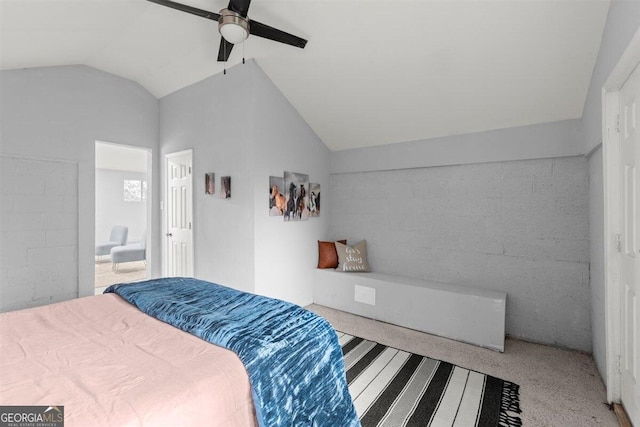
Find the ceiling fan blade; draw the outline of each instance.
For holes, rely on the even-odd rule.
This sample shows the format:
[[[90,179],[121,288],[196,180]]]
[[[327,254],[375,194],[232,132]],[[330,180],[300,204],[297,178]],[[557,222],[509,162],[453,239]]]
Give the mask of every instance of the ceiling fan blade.
[[[217,13],[204,10],[168,0],[147,0],[147,1],[168,7],[199,16],[205,18],[216,21],[218,21],[220,15]]]
[[[228,59],[232,50],[234,45],[231,43],[227,41],[222,37],[221,38],[217,61],[222,62],[226,62]]]
[[[246,18],[247,16],[251,0],[230,0],[228,7],[228,9],[240,14],[242,16]]]
[[[249,21],[250,34],[272,40],[301,48],[306,47],[307,40],[301,38],[269,26],[253,20]]]

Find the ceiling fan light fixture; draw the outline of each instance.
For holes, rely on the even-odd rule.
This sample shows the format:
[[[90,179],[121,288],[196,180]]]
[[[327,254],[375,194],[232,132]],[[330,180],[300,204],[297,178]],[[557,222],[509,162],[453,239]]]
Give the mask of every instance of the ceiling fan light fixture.
[[[239,14],[228,9],[222,9],[220,12],[219,24],[218,29],[223,38],[230,43],[235,44],[242,43],[249,35],[249,24],[248,20]]]

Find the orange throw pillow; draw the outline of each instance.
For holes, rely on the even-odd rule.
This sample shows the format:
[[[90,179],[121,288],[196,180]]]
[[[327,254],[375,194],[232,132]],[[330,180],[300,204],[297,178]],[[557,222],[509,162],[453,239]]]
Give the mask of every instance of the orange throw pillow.
[[[335,269],[338,265],[338,257],[334,241],[318,241],[318,250],[319,254],[318,263],[318,268],[324,269],[327,268],[333,268]],[[346,240],[339,240],[339,243],[346,244]]]

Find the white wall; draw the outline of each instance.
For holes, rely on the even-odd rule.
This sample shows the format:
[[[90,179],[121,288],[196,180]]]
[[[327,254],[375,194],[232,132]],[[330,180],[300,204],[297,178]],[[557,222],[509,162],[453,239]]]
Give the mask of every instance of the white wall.
[[[331,195],[332,203],[330,234],[333,239],[368,240],[373,268],[378,271],[491,289],[504,290],[507,294],[507,334],[533,341],[591,351],[589,275],[588,166],[581,154],[584,146],[580,120],[556,122],[331,153]]]
[[[603,182],[603,153],[601,144],[589,157],[589,213],[590,235],[590,276],[591,304],[593,355],[602,378],[606,380],[606,369],[605,365],[606,355],[605,291],[604,280],[604,205]]]
[[[255,292],[261,294],[292,301],[301,305],[310,304],[313,300],[312,276],[317,264],[318,251],[317,240],[326,240],[330,214],[330,203],[325,196],[329,191],[329,150],[265,74],[261,71],[255,73],[254,136],[253,156],[254,176]],[[268,198],[269,176],[283,176],[284,171],[296,172],[308,174],[311,182],[321,184],[322,203],[320,217],[298,222],[284,222],[282,217],[268,215]]]
[[[334,239],[347,238],[350,243],[367,239],[370,265],[374,271],[507,292],[506,332],[510,335],[532,341],[591,351],[589,274],[588,174],[587,161],[583,156],[568,157],[350,173],[332,175],[330,190],[332,201],[330,236]]]
[[[256,66],[250,63],[242,67],[236,67],[227,71],[227,75],[215,75],[164,97],[160,101],[160,147],[163,160],[166,154],[193,148],[193,199],[194,271],[195,277],[252,292],[254,287],[253,179],[251,151],[251,131],[253,98],[251,93],[253,84],[252,71]],[[221,176],[231,176],[232,198],[220,200],[220,180]],[[206,196],[204,174],[210,172],[216,173],[216,194]],[[164,167],[161,182],[165,185]]]
[[[285,170],[309,174],[313,181],[328,186],[329,152],[254,61],[228,69],[226,75],[216,75],[160,99],[160,138],[162,155],[193,147],[195,270],[196,277],[244,290],[281,298],[303,305],[312,303],[312,291],[310,277],[317,260],[317,240],[325,237],[328,224],[327,217],[298,223],[283,223],[282,218],[268,217],[268,189],[269,175],[282,175]],[[219,199],[220,176],[231,176],[232,198],[224,200]],[[209,196],[204,193],[204,175],[207,171],[216,173],[216,194]]]
[[[137,83],[84,66],[57,67],[4,71],[0,71],[0,116],[2,120],[0,131],[0,154],[75,163],[78,169],[78,201],[76,212],[75,227],[78,231],[78,262],[74,266],[78,272],[76,295],[81,296],[92,295],[94,290],[95,155],[95,141],[100,140],[152,149],[157,156],[158,109],[157,100]],[[159,214],[158,191],[152,193],[154,218],[152,222],[152,238],[149,250],[158,254],[159,244]],[[9,238],[4,237],[0,243],[3,253],[17,243],[17,237]],[[5,276],[0,284],[0,294],[4,295],[15,285],[7,281]],[[152,267],[152,275],[158,275],[160,257],[155,257]],[[47,292],[53,299],[58,292],[52,285]],[[1,196],[0,204],[5,205],[5,197]],[[7,266],[2,264],[2,272],[6,271]],[[30,305],[29,301],[24,301],[24,306]]]
[[[128,227],[128,242],[140,241],[142,236],[146,229],[147,201],[124,201],[123,192],[123,180],[130,180],[147,181],[146,173],[103,169],[96,169],[96,193],[95,238],[97,242],[108,240],[112,227],[116,225],[123,225]]]
[[[575,119],[542,124],[445,137],[365,148],[332,152],[331,157],[331,172],[336,173],[402,169],[408,168],[504,161],[570,156],[583,154],[583,140],[580,120]]]

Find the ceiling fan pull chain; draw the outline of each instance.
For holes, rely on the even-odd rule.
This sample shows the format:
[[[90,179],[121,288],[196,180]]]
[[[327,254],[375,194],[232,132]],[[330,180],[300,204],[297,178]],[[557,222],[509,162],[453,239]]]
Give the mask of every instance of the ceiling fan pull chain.
[[[225,44],[224,42],[223,47],[224,58],[227,58],[226,51],[226,42]],[[227,61],[225,59],[223,67],[223,74],[226,75],[226,65]]]
[[[242,63],[245,64],[245,43],[243,40],[242,44],[243,48],[243,54]]]

